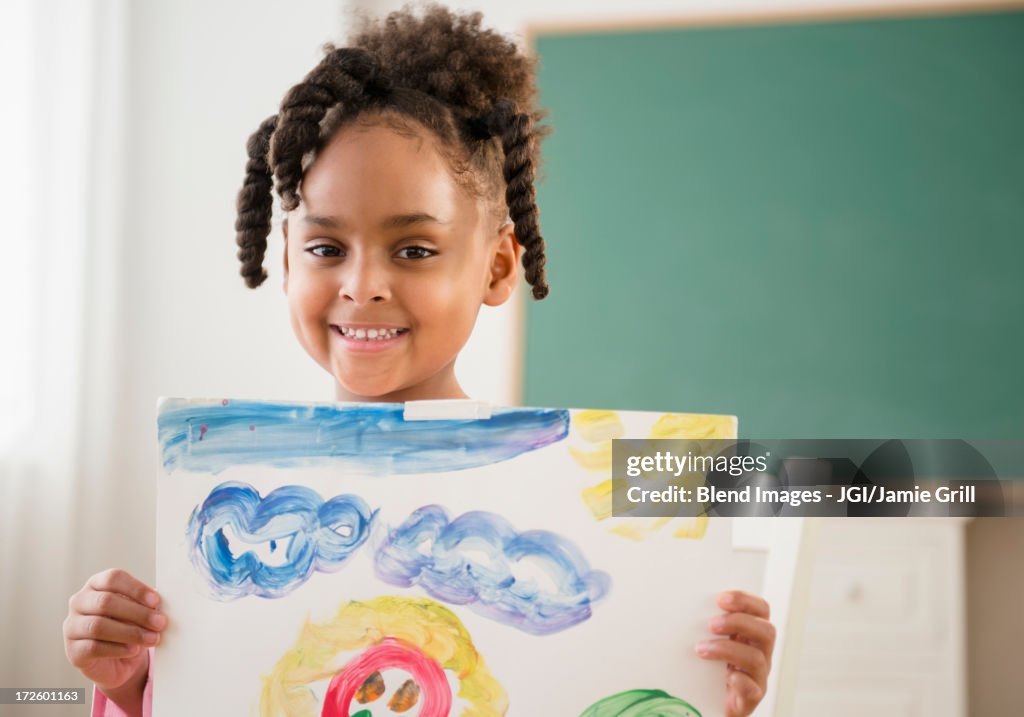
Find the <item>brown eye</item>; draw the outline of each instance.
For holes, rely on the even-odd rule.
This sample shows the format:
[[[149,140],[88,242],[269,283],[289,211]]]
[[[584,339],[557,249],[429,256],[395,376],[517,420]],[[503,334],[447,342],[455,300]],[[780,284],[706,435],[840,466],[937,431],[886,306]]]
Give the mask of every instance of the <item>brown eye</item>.
[[[399,257],[405,259],[423,259],[434,255],[437,253],[423,247],[414,245],[402,248],[398,253]]]
[[[305,250],[319,257],[326,258],[332,258],[342,256],[341,250],[337,247],[329,245],[316,245]]]

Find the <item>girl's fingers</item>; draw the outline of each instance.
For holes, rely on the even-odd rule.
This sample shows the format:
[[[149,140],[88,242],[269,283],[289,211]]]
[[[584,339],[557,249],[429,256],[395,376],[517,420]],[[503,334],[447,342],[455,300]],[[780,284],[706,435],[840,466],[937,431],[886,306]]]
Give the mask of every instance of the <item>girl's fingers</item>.
[[[745,717],[750,714],[763,698],[765,693],[764,688],[758,685],[748,674],[738,671],[730,671],[726,679],[727,694],[726,701],[726,717]]]
[[[719,593],[716,599],[717,605],[723,610],[729,612],[744,612],[766,620],[770,620],[770,606],[763,598],[743,591],[726,591]]]
[[[144,606],[121,594],[110,592],[86,589],[72,597],[71,606],[72,612],[76,614],[106,617],[126,623],[132,623],[148,630],[161,630],[166,626],[167,620],[164,615]]]
[[[137,656],[145,648],[140,645],[130,645],[126,644],[87,639],[88,640],[76,640],[70,643],[67,652],[71,663],[77,667],[85,664],[94,659],[103,658],[123,658]]]
[[[720,639],[701,642],[697,646],[697,651],[700,656],[705,659],[725,661],[732,664],[739,671],[747,673],[757,685],[762,686],[766,685],[769,666],[765,653],[759,648],[731,639]]]
[[[160,603],[160,599],[156,591],[127,572],[119,569],[110,569],[92,576],[86,585],[97,591],[118,593],[132,599],[138,603],[155,609]]]
[[[776,638],[776,629],[773,624],[764,619],[743,612],[736,612],[714,617],[709,624],[709,628],[713,633],[732,636],[736,639],[761,648],[767,657],[770,664]]]
[[[105,643],[114,643],[151,646],[156,644],[159,640],[159,633],[105,617],[93,615],[76,615],[67,621],[65,632],[65,637],[70,640],[84,640]]]

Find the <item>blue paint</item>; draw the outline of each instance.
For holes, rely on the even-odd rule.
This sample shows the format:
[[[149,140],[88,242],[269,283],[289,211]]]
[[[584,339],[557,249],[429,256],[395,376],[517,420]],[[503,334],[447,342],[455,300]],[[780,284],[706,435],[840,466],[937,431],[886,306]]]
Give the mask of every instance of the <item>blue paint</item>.
[[[204,403],[170,398],[159,407],[158,436],[164,469],[218,473],[232,466],[260,464],[278,467],[343,466],[377,474],[406,474],[460,470],[496,463],[565,439],[569,431],[569,411],[560,409],[497,408],[489,420],[458,420],[404,421],[404,404],[293,404],[252,401],[210,401]]]
[[[227,600],[253,595],[266,598],[276,598],[288,594],[309,579],[313,572],[334,572],[366,541],[377,512],[372,512],[359,496],[341,494],[325,502],[315,491],[301,486],[287,486],[276,489],[263,498],[252,486],[237,482],[225,482],[215,488],[190,517],[187,532],[193,564],[207,577],[216,597]],[[269,541],[273,552],[278,540],[286,540],[285,562],[281,565],[266,565],[253,550],[234,551],[223,531],[229,525],[242,543],[252,546]]]
[[[435,598],[453,604],[469,606],[480,614],[537,635],[555,633],[579,623],[591,617],[591,604],[606,595],[610,587],[610,577],[604,572],[591,570],[581,551],[567,539],[551,532],[539,530],[517,532],[507,520],[496,514],[479,511],[465,513],[451,521],[442,506],[430,505],[416,510],[403,524],[389,534],[375,555],[375,572],[385,582],[404,587],[419,586]],[[555,587],[555,592],[541,588],[534,581],[517,579],[513,570],[516,562],[531,557],[541,565]]]

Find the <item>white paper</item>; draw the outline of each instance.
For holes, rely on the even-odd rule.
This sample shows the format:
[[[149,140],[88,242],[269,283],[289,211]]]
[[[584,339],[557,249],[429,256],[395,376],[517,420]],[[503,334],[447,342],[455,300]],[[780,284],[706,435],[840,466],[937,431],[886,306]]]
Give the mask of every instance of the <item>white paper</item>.
[[[723,589],[759,590],[764,569],[765,555],[734,550],[729,519],[711,518],[702,539],[672,538],[674,520],[639,541],[614,533],[611,528],[636,519],[612,518],[597,521],[580,492],[610,476],[610,470],[585,469],[568,448],[590,453],[602,447],[571,430],[582,412],[569,410],[570,432],[564,439],[497,463],[447,472],[384,475],[338,460],[288,468],[243,463],[214,473],[182,469],[158,470],[157,583],[170,622],[155,656],[154,713],[157,717],[177,715],[284,715],[280,703],[261,694],[282,657],[297,650],[304,623],[329,624],[345,604],[390,596],[437,602],[458,619],[489,672],[507,695],[508,712],[458,698],[460,679],[449,671],[445,675],[453,694],[450,714],[466,714],[577,715],[599,700],[627,690],[657,689],[688,702],[704,717],[722,715],[726,669],[724,663],[709,663],[695,656],[695,642],[713,637],[705,626],[718,612],[713,597]],[[591,617],[551,634],[532,634],[469,605],[446,603],[421,586],[400,587],[380,578],[373,561],[392,530],[427,504],[442,506],[451,519],[475,510],[500,515],[518,531],[547,530],[578,547],[592,570],[605,573],[611,583],[606,594],[591,605]],[[280,598],[251,595],[221,600],[193,559],[188,519],[218,486],[230,481],[250,486],[263,498],[281,486],[305,486],[326,500],[342,494],[357,495],[376,512],[368,538],[335,572],[315,572]],[[618,412],[626,437],[646,437],[663,413]],[[196,451],[214,445],[215,431],[245,431],[246,426],[215,427],[193,421],[188,439]],[[315,706],[304,713],[319,715],[329,680],[289,687],[308,691]],[[194,406],[198,416],[209,415],[222,401],[168,401],[160,409]],[[382,672],[389,694],[410,675],[399,668]],[[350,707],[350,713],[392,714],[380,700]],[[285,540],[271,553],[266,544],[250,546],[269,560],[282,560],[286,549]],[[360,655],[358,648],[331,658],[339,670]],[[542,588],[548,575],[523,564],[515,572],[535,576]],[[242,551],[246,544],[229,534],[233,551]],[[423,714],[423,699],[404,715]],[[169,454],[162,432],[162,467]],[[252,440],[258,440],[260,425],[252,425]]]

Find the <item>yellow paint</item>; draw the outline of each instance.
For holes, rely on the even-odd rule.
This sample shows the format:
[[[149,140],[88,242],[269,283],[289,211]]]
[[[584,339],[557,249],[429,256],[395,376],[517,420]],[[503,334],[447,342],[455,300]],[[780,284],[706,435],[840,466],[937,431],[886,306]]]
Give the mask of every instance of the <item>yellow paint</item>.
[[[588,470],[609,472],[612,462],[612,439],[624,437],[624,428],[617,412],[611,411],[585,410],[574,414],[571,419],[571,428],[585,443],[596,444],[593,450],[582,450],[570,445],[568,450],[577,463]]]
[[[678,518],[677,529],[673,533],[673,537],[698,539],[703,537],[708,527],[709,518],[706,514],[694,517]]]
[[[568,447],[569,452],[579,465],[589,470],[607,472],[612,463],[612,449],[611,442],[607,441],[605,445],[602,445],[592,451],[584,451],[572,446]]]
[[[313,624],[307,619],[294,646],[280,658],[271,673],[263,678],[259,715],[263,717],[317,717],[322,710],[308,684],[331,679],[350,657],[388,637],[398,638],[415,646],[456,677],[459,684],[457,695],[466,705],[460,714],[464,717],[498,717],[505,714],[509,704],[505,690],[490,673],[483,659],[477,652],[468,633],[457,616],[441,604],[429,599],[385,596],[363,602],[354,600],[342,606],[333,620],[322,624]]]
[[[583,499],[594,516],[598,520],[603,520],[612,516],[612,492],[613,484],[612,480],[608,479],[589,487],[585,488],[582,492]]]
[[[612,439],[625,437],[625,430],[617,411],[586,410],[573,413],[571,417],[571,428],[582,440],[595,445],[592,450],[585,450],[572,446],[568,447],[569,453],[578,464],[588,470],[603,472],[607,478],[582,490],[582,499],[597,521],[612,519],[613,494],[612,469]],[[691,440],[694,453],[706,453],[709,446],[708,440],[737,438],[737,419],[732,416],[672,413],[661,416],[653,425],[648,438]],[[642,540],[665,525],[670,520],[676,520],[673,538],[703,539],[710,521],[706,515],[690,518],[626,518],[614,520],[609,532],[634,540]],[[703,484],[704,474],[697,472],[681,474],[677,485],[691,489]]]
[[[653,427],[649,437],[657,439],[722,439],[737,438],[737,422],[735,417],[729,416],[698,414],[666,414],[659,419]]]
[[[617,412],[604,410],[583,410],[573,414],[571,419],[572,423],[571,427],[587,442],[596,443],[624,437],[624,428]]]
[[[610,532],[633,540],[640,541],[661,528],[674,518],[666,516],[661,517],[642,517],[623,519],[610,529]]]

